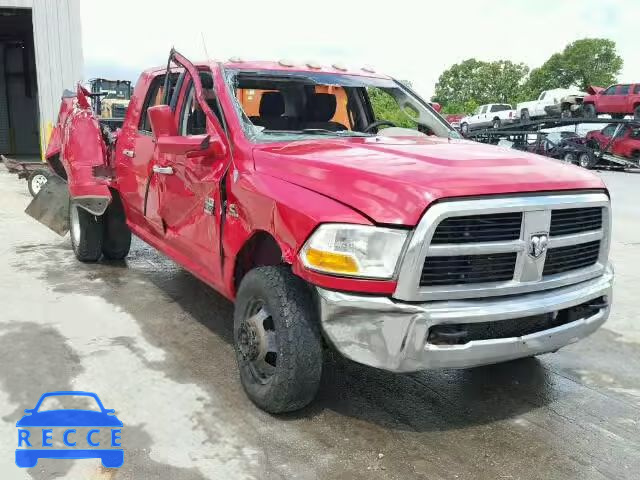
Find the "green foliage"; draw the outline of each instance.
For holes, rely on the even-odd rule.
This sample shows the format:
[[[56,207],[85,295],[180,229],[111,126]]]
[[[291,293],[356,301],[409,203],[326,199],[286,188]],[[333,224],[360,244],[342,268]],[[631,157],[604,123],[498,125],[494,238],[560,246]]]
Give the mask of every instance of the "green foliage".
[[[623,67],[623,59],[617,54],[615,42],[607,39],[593,38],[578,40],[570,44],[560,53],[553,54],[541,67],[533,69],[526,85],[526,91],[535,97],[542,91],[553,88],[563,88],[576,87],[584,91],[591,85],[606,87],[616,82],[616,77]]]
[[[468,59],[459,64],[455,64],[441,75],[436,85],[433,100],[442,104],[446,113],[452,113],[470,112],[478,105],[489,103],[510,103],[517,100],[529,70],[527,66],[522,63],[518,64],[505,60],[490,62],[479,61],[475,59]],[[458,108],[457,112],[452,111]]]
[[[584,91],[589,85],[606,86],[616,83],[616,77],[622,69],[623,61],[616,51],[616,42],[606,39],[593,38],[578,40],[570,44],[561,52],[553,54],[544,64],[530,72],[526,65],[503,60],[491,62],[480,61],[472,58],[454,65],[442,73],[436,85],[433,100],[443,105],[443,113],[471,113],[478,105],[490,103],[509,103],[513,105],[521,101],[537,98],[541,91],[550,89],[576,87]]]
[[[379,88],[375,87],[371,87],[367,89],[376,120],[387,120],[393,122],[396,126],[415,129],[418,125],[410,117],[401,110],[397,102],[390,94]],[[409,82],[403,82],[405,85]]]

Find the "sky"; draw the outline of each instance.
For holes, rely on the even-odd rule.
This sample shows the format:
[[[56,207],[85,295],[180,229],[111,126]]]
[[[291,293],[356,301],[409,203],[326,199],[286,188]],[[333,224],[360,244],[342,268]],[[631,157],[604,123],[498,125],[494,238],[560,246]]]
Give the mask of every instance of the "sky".
[[[476,0],[430,1],[397,0],[393,2],[375,0],[309,1],[299,0],[239,1],[201,0],[109,0],[106,4],[89,0],[81,0],[81,9],[85,78],[101,77],[136,80],[139,72],[152,66],[164,64],[171,46],[193,60],[216,59],[223,60],[233,56],[249,59],[270,60],[286,59],[302,63],[312,61],[328,65],[338,62],[355,67],[372,66],[378,71],[412,82],[416,91],[426,98],[432,95],[439,75],[453,64],[471,58],[490,61],[500,59],[522,62],[533,68],[541,65],[551,55],[575,40],[588,37],[600,37],[614,40],[625,63],[618,81],[640,82],[640,39],[637,32],[640,15],[640,0]]]

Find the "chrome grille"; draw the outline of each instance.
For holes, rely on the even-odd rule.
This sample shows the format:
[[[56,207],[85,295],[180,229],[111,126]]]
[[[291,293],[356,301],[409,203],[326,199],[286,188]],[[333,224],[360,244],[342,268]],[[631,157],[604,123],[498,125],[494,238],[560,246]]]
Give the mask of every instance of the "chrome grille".
[[[587,267],[594,265],[598,259],[600,248],[600,240],[591,242],[550,249],[547,253],[543,272],[543,276],[556,274]]]
[[[565,235],[595,230],[599,230],[602,226],[602,208],[598,207],[594,208],[580,208],[574,209],[554,210],[551,216],[550,235],[553,236]]]
[[[565,193],[512,197],[492,197],[476,199],[443,201],[428,208],[413,234],[399,269],[394,297],[406,301],[450,300],[520,294],[565,286],[595,278],[603,273],[608,261],[610,226],[609,198],[603,193],[570,193]],[[540,242],[545,244],[547,248],[540,248]]]
[[[421,286],[434,285],[455,285],[477,283],[483,283],[489,281],[504,281],[513,279],[517,253],[513,252],[481,255],[469,255],[434,257],[430,256],[425,260],[420,282]]]
[[[510,212],[497,214],[454,217],[447,218],[439,224],[433,236],[431,244],[446,244],[515,240],[520,238],[520,234],[522,219],[522,212]]]

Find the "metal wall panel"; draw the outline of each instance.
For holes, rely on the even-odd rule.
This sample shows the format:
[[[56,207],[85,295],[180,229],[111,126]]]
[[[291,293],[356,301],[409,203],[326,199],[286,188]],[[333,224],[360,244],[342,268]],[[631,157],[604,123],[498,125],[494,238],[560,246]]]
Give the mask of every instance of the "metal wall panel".
[[[10,135],[8,111],[8,103],[6,95],[7,87],[5,82],[4,61],[4,57],[5,49],[4,44],[0,44],[0,153],[9,151],[10,145]]]

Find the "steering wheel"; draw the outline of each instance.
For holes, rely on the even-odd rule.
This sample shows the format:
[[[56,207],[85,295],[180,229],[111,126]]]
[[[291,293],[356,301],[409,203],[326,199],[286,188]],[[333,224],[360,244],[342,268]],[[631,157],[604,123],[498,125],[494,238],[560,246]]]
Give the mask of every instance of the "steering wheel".
[[[392,127],[396,127],[396,126],[393,122],[385,120],[380,120],[371,123],[368,125],[363,129],[363,133],[367,133],[371,130],[380,126],[385,125]]]

